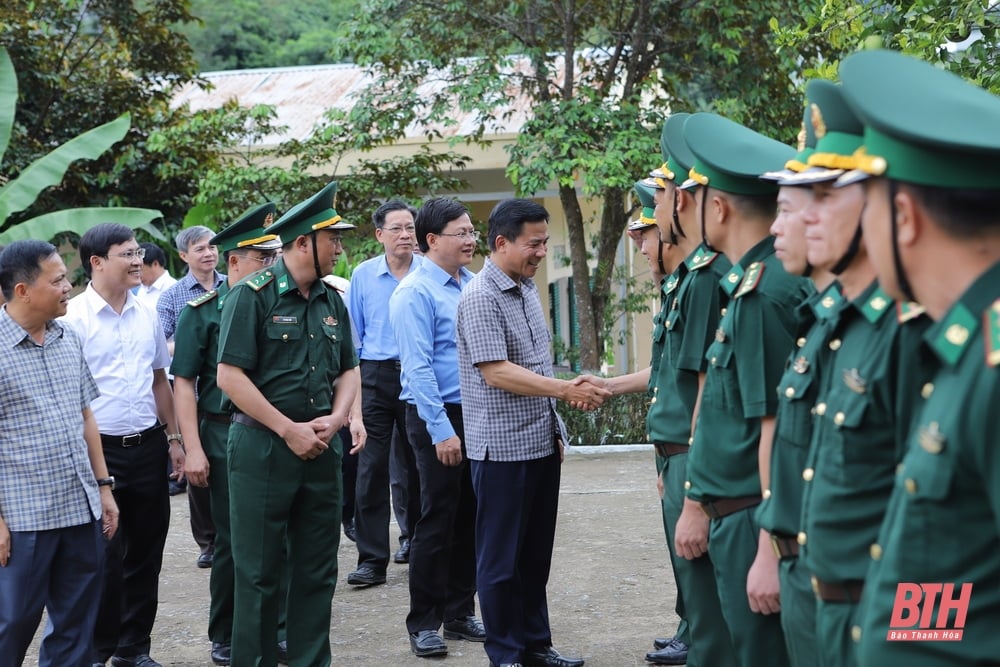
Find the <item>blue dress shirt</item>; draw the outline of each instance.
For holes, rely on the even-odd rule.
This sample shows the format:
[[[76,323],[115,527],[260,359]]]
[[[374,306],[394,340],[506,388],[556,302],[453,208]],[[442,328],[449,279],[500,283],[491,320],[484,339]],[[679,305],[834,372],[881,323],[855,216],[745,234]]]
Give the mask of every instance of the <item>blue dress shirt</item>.
[[[389,299],[400,283],[390,270],[385,254],[363,261],[352,272],[348,308],[357,336],[357,351],[360,359],[378,361],[399,359],[399,349],[392,329],[389,322]],[[407,274],[411,275],[424,260],[423,256],[413,255]]]

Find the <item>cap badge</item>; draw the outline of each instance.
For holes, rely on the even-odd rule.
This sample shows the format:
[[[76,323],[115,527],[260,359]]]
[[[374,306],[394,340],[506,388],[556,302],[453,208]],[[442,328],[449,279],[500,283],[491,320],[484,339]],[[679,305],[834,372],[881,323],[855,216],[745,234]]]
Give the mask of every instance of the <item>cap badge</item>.
[[[823,138],[827,132],[827,128],[824,121],[821,111],[818,105],[814,103],[810,104],[811,116],[811,121],[817,139]]]

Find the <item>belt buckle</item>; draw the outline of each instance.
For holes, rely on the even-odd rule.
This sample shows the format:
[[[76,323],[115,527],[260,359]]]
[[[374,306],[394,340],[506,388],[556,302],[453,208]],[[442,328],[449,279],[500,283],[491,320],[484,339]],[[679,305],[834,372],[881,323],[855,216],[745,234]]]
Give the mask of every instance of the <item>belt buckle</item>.
[[[134,433],[126,436],[122,436],[122,447],[127,448],[135,446],[141,444],[142,440],[142,433]]]
[[[779,545],[779,538],[773,534],[769,534],[771,546],[776,556],[779,561],[783,558],[782,551]]]

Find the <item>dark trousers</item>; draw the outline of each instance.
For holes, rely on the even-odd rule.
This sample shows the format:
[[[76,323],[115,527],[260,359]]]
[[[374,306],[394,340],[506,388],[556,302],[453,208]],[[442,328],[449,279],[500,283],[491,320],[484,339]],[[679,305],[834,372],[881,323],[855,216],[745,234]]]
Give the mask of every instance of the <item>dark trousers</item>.
[[[408,631],[437,630],[442,622],[474,614],[476,585],[475,541],[476,499],[472,488],[469,464],[465,456],[463,420],[460,404],[446,404],[445,408],[458,437],[462,439],[463,461],[459,466],[445,466],[439,461],[424,422],[420,419],[415,405],[407,404],[406,422],[410,441],[415,453],[421,493],[421,511],[412,532],[409,569],[410,608],[406,621]]]
[[[471,462],[472,478],[478,505],[476,524],[477,584],[482,616],[487,636],[484,650],[494,664],[524,662],[524,651],[552,645],[547,605],[546,588],[550,570],[556,523],[561,467],[558,452],[541,459],[509,462],[475,461]]]
[[[0,567],[0,664],[4,667],[21,665],[42,616],[43,606],[48,612],[48,623],[40,646],[38,663],[40,667],[57,667],[91,664],[93,634],[101,585],[105,548],[98,521],[76,526],[42,531],[11,532],[11,557],[7,567]]]
[[[203,418],[200,423],[201,442],[210,466],[208,491],[210,495],[210,507],[212,514],[212,522],[215,529],[214,550],[210,581],[210,599],[208,633],[212,642],[230,643],[231,639],[234,608],[234,572],[229,513],[229,489],[227,469],[227,456],[228,424]],[[189,484],[188,497],[198,487]]]
[[[396,361],[361,361],[362,395],[362,410],[368,438],[365,448],[359,453],[354,512],[359,566],[367,565],[379,572],[385,572],[389,560],[390,480],[390,453],[393,443],[394,429],[403,442],[396,446],[409,452],[406,461],[408,479],[417,479],[416,460],[406,435],[406,403],[399,400],[400,386],[400,372]],[[417,495],[413,499],[415,508],[420,500]]]
[[[343,427],[339,432],[343,450],[342,457],[342,470],[343,502],[342,521],[354,518],[356,504],[355,499],[355,489],[357,477],[359,453],[350,454],[352,436],[348,427]]]
[[[399,542],[409,539],[411,523],[415,523],[420,510],[419,480],[417,475],[414,455],[404,429],[396,428],[393,433],[389,462],[389,473],[392,508],[400,533]]]
[[[125,657],[149,653],[151,632],[157,612],[159,576],[169,521],[169,499],[167,481],[162,474],[166,464],[167,443],[165,434],[161,430],[141,444],[131,447],[106,445],[103,449],[109,473],[116,478],[116,488],[113,493],[120,511],[118,532],[107,544],[103,589],[95,633],[95,662],[106,662],[113,654]]]
[[[199,547],[201,553],[214,553],[216,532],[211,505],[211,495],[209,487],[198,487],[188,483],[187,494],[189,507],[190,523],[192,536]]]

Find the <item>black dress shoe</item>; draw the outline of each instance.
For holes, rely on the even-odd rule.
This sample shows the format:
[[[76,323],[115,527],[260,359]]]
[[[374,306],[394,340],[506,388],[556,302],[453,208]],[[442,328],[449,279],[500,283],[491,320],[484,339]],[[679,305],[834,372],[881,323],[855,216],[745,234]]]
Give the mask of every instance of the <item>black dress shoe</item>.
[[[215,665],[226,666],[230,665],[231,659],[231,643],[213,642],[210,655],[212,661]]]
[[[401,541],[399,549],[395,553],[393,557],[394,562],[400,564],[408,563],[409,559],[410,545],[410,540],[407,538]]]
[[[667,641],[665,645],[660,649],[646,654],[645,658],[648,662],[659,665],[682,665],[687,664],[688,646],[683,642],[675,638]]]
[[[490,667],[523,667],[521,663],[500,663],[498,664],[491,661],[490,663]]]
[[[485,642],[486,638],[486,633],[484,625],[477,617],[471,615],[463,618],[457,618],[450,621],[446,621],[443,625],[443,634],[445,639],[462,639],[475,642]]]
[[[549,646],[528,650],[525,654],[524,666],[529,667],[582,667],[585,663],[584,659],[564,657],[554,647]]]
[[[448,653],[448,647],[437,631],[431,630],[424,630],[414,633],[410,633],[409,638],[412,652],[419,657],[427,657],[431,656],[444,655]]]
[[[147,654],[127,657],[113,656],[110,660],[111,667],[162,667],[162,665],[153,659]]]
[[[356,586],[372,586],[386,584],[386,577],[385,573],[379,573],[373,567],[366,565],[362,565],[356,570],[348,575],[347,580],[348,584]]]
[[[277,662],[281,664],[288,665],[288,658],[287,641],[283,640],[278,642],[277,647]]]
[[[214,552],[206,552],[200,554],[196,562],[198,568],[202,569],[206,569],[211,568],[213,563],[214,557]]]
[[[670,638],[655,638],[653,643],[654,649],[659,650],[664,648],[670,644],[670,642],[674,639]]]
[[[355,522],[353,518],[346,519],[342,521],[344,535],[352,542],[356,542],[356,531]]]

